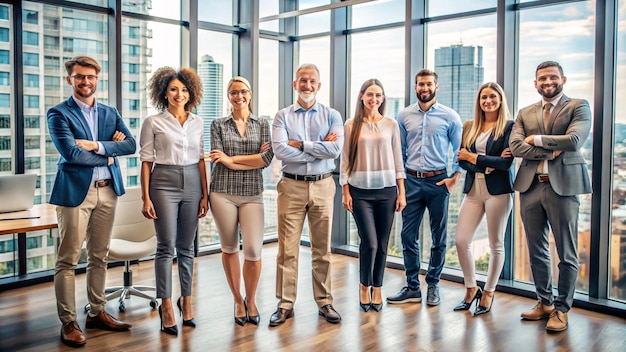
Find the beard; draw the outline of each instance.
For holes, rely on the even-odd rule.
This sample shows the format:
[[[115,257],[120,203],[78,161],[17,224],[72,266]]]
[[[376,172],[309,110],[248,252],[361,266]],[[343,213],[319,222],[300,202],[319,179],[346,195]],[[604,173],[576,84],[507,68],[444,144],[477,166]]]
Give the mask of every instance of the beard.
[[[298,91],[298,95],[301,100],[305,103],[308,104],[314,101],[316,97],[316,92],[309,93],[305,93]]]
[[[432,91],[422,91],[424,92],[416,93],[416,95],[418,100],[423,103],[427,103],[431,101],[435,98],[436,94],[436,92]],[[429,93],[429,94],[425,96],[421,93]]]
[[[543,86],[538,88],[537,90],[540,95],[548,99],[551,99],[555,97],[560,94],[563,90],[563,84],[558,84],[554,89],[554,91],[549,93],[543,90]]]
[[[87,93],[82,93],[84,92],[80,89],[84,86],[83,85],[79,85],[78,87],[74,89],[74,92],[79,96],[84,98],[88,98],[95,94],[96,90],[96,85],[92,85],[90,91]]]

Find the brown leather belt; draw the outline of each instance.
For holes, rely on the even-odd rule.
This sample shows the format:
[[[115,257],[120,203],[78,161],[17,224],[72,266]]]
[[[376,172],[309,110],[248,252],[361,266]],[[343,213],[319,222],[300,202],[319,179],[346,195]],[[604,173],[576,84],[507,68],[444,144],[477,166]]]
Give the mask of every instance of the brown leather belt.
[[[293,179],[298,181],[302,181],[313,182],[322,180],[327,178],[331,176],[333,172],[328,172],[323,174],[313,175],[297,175],[283,172],[283,176],[287,178]]]
[[[111,180],[112,179],[107,179],[103,180],[99,180],[94,182],[94,186],[97,188],[103,187],[107,187],[112,183]]]
[[[549,175],[547,174],[536,174],[537,178],[540,183],[550,183]]]
[[[417,178],[428,178],[443,174],[447,171],[445,169],[434,171],[422,172],[418,172],[410,169],[406,169],[406,173]]]

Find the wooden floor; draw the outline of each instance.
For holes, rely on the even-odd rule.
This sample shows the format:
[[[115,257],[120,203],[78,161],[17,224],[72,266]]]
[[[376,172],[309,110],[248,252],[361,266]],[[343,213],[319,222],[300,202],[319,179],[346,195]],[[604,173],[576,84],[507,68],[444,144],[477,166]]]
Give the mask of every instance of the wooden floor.
[[[158,312],[150,308],[147,300],[135,297],[126,301],[126,313],[118,313],[116,301],[107,303],[108,311],[134,326],[129,332],[110,332],[86,329],[87,345],[82,350],[97,351],[387,351],[626,351],[626,320],[578,309],[571,310],[569,331],[549,335],[545,330],[545,321],[535,322],[520,321],[519,314],[533,305],[533,300],[497,292],[492,313],[479,317],[451,311],[464,295],[464,288],[458,284],[441,281],[442,303],[437,307],[429,307],[424,304],[386,305],[380,313],[360,311],[358,303],[358,263],[356,259],[340,255],[333,255],[333,291],[336,309],[344,316],[341,325],[329,324],[319,317],[312,297],[309,248],[301,247],[299,294],[295,309],[295,317],[280,327],[270,328],[268,322],[277,302],[274,297],[276,245],[267,245],[263,253],[264,264],[257,300],[262,320],[259,327],[249,324],[242,328],[234,324],[232,299],[225,280],[219,254],[197,258],[194,285],[196,329],[184,327],[178,338],[160,333]],[[65,351],[76,350],[61,344],[59,337],[60,325],[56,312],[53,283],[47,283],[0,293],[0,351]],[[135,284],[154,284],[152,260],[132,266]],[[403,271],[387,269],[383,295],[393,294],[405,284]],[[86,303],[85,276],[80,274],[77,278],[77,304],[81,307]],[[108,284],[113,285],[121,284],[123,267],[109,269]],[[81,309],[78,313],[79,324],[84,327],[86,314]],[[179,288],[175,288],[173,298],[178,297]],[[178,318],[179,330],[182,321]]]

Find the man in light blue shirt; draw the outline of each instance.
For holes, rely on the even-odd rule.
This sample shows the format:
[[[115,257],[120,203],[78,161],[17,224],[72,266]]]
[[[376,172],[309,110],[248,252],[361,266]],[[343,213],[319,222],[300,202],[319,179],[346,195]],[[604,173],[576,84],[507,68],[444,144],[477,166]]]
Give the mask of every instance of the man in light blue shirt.
[[[343,144],[343,121],[338,111],[316,102],[316,95],[321,85],[319,81],[319,71],[314,64],[305,64],[297,69],[293,87],[298,94],[297,103],[280,110],[274,118],[272,129],[272,144],[276,158],[282,161],[282,177],[277,186],[278,242],[276,296],[279,301],[277,309],[270,318],[270,326],[278,326],[293,316],[293,309],[297,292],[298,260],[300,240],[305,217],[308,217],[312,257],[313,283],[314,297],[319,309],[318,314],[331,323],[340,323],[341,317],[332,304],[330,268],[330,242],[334,196],[337,187],[331,173],[335,168],[334,160],[340,156]]]
[[[429,210],[432,244],[428,271],[425,280],[428,285],[427,304],[434,306],[440,303],[438,284],[445,260],[449,193],[460,177],[460,168],[457,161],[457,157],[462,137],[462,126],[459,114],[450,108],[436,102],[435,96],[439,88],[436,72],[424,69],[417,73],[415,89],[418,102],[407,107],[398,114],[397,119],[400,129],[403,156],[405,163],[407,177],[405,183],[407,205],[403,211],[403,226],[401,234],[407,283],[398,294],[387,298],[388,303],[422,302],[418,276],[420,269],[419,229],[425,210]],[[449,177],[447,172],[449,149],[450,145],[454,156],[452,164],[453,175]]]

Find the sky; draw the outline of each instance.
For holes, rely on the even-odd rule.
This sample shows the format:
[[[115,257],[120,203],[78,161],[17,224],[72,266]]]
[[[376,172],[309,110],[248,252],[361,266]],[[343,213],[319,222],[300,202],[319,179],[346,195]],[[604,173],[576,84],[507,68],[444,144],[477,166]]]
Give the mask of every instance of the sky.
[[[540,99],[533,84],[535,66],[545,60],[555,60],[561,63],[568,79],[564,92],[570,96],[587,99],[593,104],[593,63],[595,20],[594,1],[586,1],[524,10],[520,12],[519,68],[518,109]],[[349,100],[354,100],[358,88],[365,79],[375,77],[381,80],[389,97],[403,97],[405,84],[412,84],[412,79],[404,78],[404,28],[396,28],[352,35],[352,53]],[[495,80],[496,70],[496,18],[494,14],[466,19],[432,22],[427,27],[427,68],[434,68],[434,49],[455,44],[483,46],[483,63],[486,82]],[[394,22],[401,21],[404,16],[404,0],[384,0],[355,6],[352,20],[355,27],[374,25],[389,21]],[[173,26],[150,23],[154,33],[151,45],[153,49],[152,69],[167,65],[180,65],[177,55],[172,55],[171,48],[180,46],[180,32]],[[319,101],[329,103],[330,54],[329,41],[326,37],[306,41],[301,44],[300,62],[314,62],[320,67],[322,86],[319,95]],[[198,55],[210,54],[219,62],[224,64],[225,77],[232,72],[232,45],[223,35],[202,31],[200,35]],[[259,114],[273,116],[278,108],[277,89],[278,67],[270,62],[261,62],[259,83],[263,82],[262,100],[259,105]],[[431,1],[430,13],[434,16],[495,6],[496,0],[477,0],[470,2],[461,2],[454,0]],[[618,63],[618,77],[626,77],[626,0],[619,0]],[[232,12],[228,6],[209,6],[209,0],[200,0],[199,18],[227,23],[232,16]],[[327,11],[321,14],[305,16],[301,23],[301,33],[316,33],[328,30],[330,13]],[[181,11],[170,1],[154,0],[151,15],[175,18]],[[260,17],[278,14],[278,0],[260,0]],[[259,43],[259,52],[262,59],[277,58],[277,53],[266,52],[277,50],[277,46],[270,43]],[[617,98],[617,120],[626,123],[626,101]],[[329,0],[301,0],[301,9],[328,4]],[[616,96],[626,96],[626,79],[616,79]],[[262,23],[262,27],[276,27],[272,24]]]

